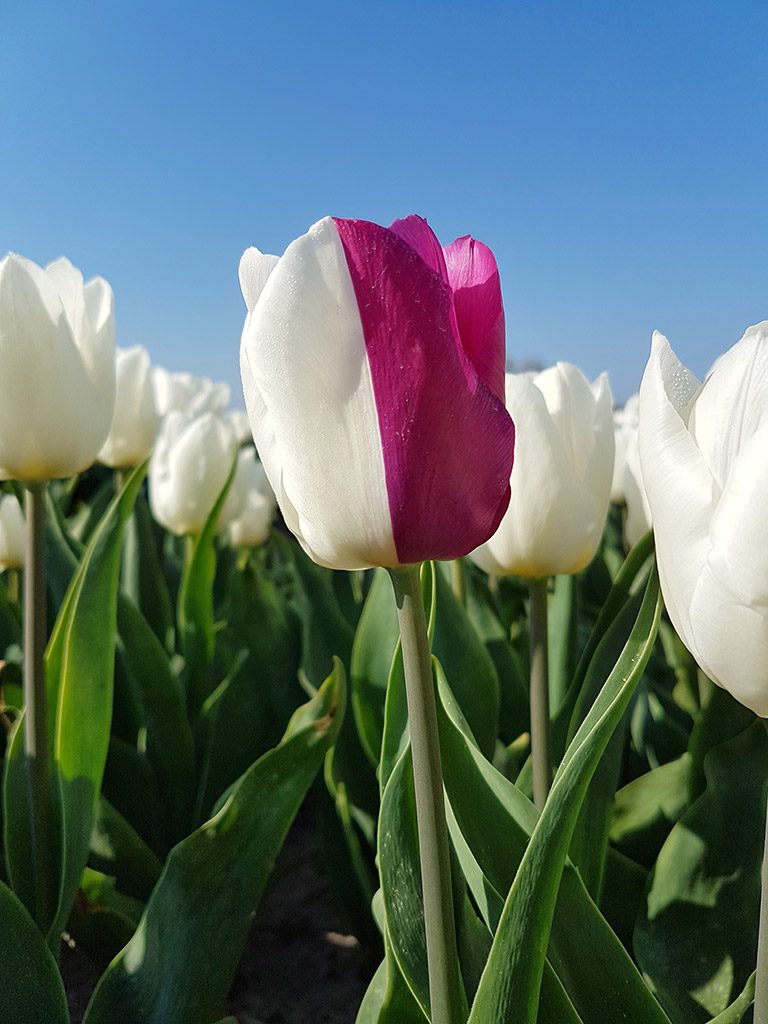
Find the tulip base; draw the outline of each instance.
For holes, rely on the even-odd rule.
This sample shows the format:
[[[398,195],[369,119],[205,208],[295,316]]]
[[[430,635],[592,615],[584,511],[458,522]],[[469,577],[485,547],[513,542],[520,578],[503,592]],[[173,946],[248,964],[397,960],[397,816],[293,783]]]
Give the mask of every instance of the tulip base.
[[[761,900],[759,925],[753,1020],[753,1024],[768,1024],[768,812],[766,818],[766,832],[761,875]]]
[[[529,590],[530,692],[531,747],[534,804],[540,812],[546,801],[552,781],[550,742],[550,721],[548,643],[548,578],[530,580]]]
[[[32,849],[35,902],[34,916],[40,928],[46,931],[54,914],[50,905],[51,851],[51,838],[53,834],[47,704],[44,658],[46,643],[46,599],[44,553],[45,541],[45,508],[46,486],[43,482],[27,485],[26,498],[26,542],[24,584],[24,656],[23,669],[25,753],[28,777],[29,821]]]
[[[432,1024],[461,1024],[464,1002],[459,972],[452,893],[449,845],[446,820],[436,706],[430,650],[420,580],[420,566],[414,565],[391,570],[400,629],[409,721],[421,870]]]

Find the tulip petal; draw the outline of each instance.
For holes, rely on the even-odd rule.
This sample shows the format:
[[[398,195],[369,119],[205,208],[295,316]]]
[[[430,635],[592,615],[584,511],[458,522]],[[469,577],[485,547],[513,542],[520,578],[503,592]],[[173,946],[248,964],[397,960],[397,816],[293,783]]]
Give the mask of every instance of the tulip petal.
[[[655,331],[650,357],[640,388],[639,445],[642,476],[653,518],[661,586],[667,610],[674,626],[693,655],[699,657],[693,634],[690,607],[696,584],[706,562],[710,546],[709,523],[715,503],[716,484],[703,456],[686,426],[691,404],[700,387],[700,381],[678,361],[665,337]]]
[[[480,379],[458,336],[450,286],[395,232],[369,222],[336,219],[335,224],[342,243],[357,302],[371,374],[386,472],[386,485],[398,560],[403,563],[460,557],[484,542],[495,530],[507,506],[514,445],[514,428],[501,400]]]
[[[426,219],[414,214],[404,218],[394,221],[390,227],[391,231],[400,238],[423,259],[426,264],[446,282],[449,281],[444,251],[437,237],[429,225]]]
[[[263,253],[257,247],[250,247],[242,255],[239,266],[239,281],[244,300],[248,309],[253,310],[270,275],[279,261],[279,257]]]
[[[444,251],[449,283],[452,287],[457,321],[462,343],[480,378],[493,393],[504,401],[505,346],[505,322],[499,274],[495,258],[487,246],[468,235],[455,239]]]
[[[270,275],[258,301],[246,320],[240,349],[244,392],[257,449],[288,525],[314,560],[321,564],[348,569],[397,565],[379,428],[368,359],[355,294],[339,236],[332,219],[326,217],[290,245]]]

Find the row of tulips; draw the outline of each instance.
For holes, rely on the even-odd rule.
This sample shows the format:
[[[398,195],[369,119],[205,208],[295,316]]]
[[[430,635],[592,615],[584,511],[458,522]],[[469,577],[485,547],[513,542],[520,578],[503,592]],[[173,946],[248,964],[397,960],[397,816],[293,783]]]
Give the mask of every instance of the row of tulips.
[[[220,1016],[248,922],[289,825],[324,760],[326,792],[312,797],[334,843],[338,894],[357,935],[384,958],[358,1014],[358,1024],[645,1021],[674,1024],[768,1020],[765,968],[754,972],[768,740],[745,708],[768,713],[761,669],[768,644],[760,505],[768,346],[765,326],[752,328],[700,384],[657,335],[639,395],[614,415],[606,377],[591,384],[568,363],[535,375],[504,375],[504,318],[498,272],[490,249],[466,236],[443,249],[424,220],[412,216],[390,227],[327,218],[276,257],[248,249],[239,268],[246,308],[240,363],[249,419],[226,413],[226,388],[153,368],[141,348],[115,352],[111,289],[60,260],[44,269],[13,255],[0,262],[0,468],[11,484],[0,502],[0,557],[10,572],[0,608],[5,719],[17,721],[6,745],[4,802],[6,958],[20,966],[7,995],[9,1021],[66,1020],[56,963],[64,929],[106,968],[85,1018],[89,1024],[126,1019],[209,1024]],[[722,791],[740,758],[754,770],[743,814],[728,809]],[[724,835],[739,827],[749,855],[723,856]],[[721,892],[735,884],[742,920],[730,924]],[[276,502],[301,551],[282,530],[269,532]],[[45,652],[45,594],[57,617]],[[24,620],[23,695],[14,674]],[[26,525],[22,520],[18,483],[27,486]],[[23,616],[14,574],[23,565]],[[675,634],[661,614],[658,580]],[[658,576],[647,530],[654,523]],[[683,906],[708,912],[679,920]]]

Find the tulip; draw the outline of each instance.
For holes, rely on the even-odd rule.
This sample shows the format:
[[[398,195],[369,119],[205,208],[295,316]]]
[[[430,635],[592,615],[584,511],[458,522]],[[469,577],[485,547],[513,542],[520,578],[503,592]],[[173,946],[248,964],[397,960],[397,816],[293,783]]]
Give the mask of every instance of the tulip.
[[[14,495],[6,494],[0,497],[0,570],[13,570],[22,568],[24,563],[25,539],[25,525],[21,506]]]
[[[250,445],[254,442],[249,418],[245,410],[238,409],[230,412],[227,416],[227,420],[230,425],[239,446]]]
[[[511,477],[512,498],[508,510],[494,536],[471,556],[485,571],[497,575],[514,575],[536,579],[578,572],[592,560],[602,536],[609,504],[614,451],[611,393],[604,373],[591,386],[578,368],[570,364],[560,363],[536,376],[507,374],[506,392],[508,408],[514,412],[518,436],[517,451]]]
[[[276,500],[261,463],[256,459],[256,453],[252,446],[239,451],[238,463],[230,492],[227,497],[221,518],[228,527],[228,539],[232,547],[252,547],[263,543],[268,538],[276,507]]]
[[[703,385],[676,357],[665,337],[654,333],[651,354],[641,385],[639,443],[642,472],[653,522],[661,587],[668,613],[680,637],[705,673],[758,715],[768,717],[768,473],[768,321],[748,329],[742,339],[717,361]]]
[[[230,390],[226,384],[214,382],[207,378],[197,377],[188,372],[173,373],[160,366],[152,368],[152,383],[155,395],[156,408],[160,416],[164,417],[173,411],[178,411],[190,417],[194,417],[207,412],[221,414],[229,402]]]
[[[628,399],[623,408],[614,410],[614,439],[615,443],[614,466],[611,487],[611,501],[620,504],[625,503],[624,480],[627,448],[631,438],[637,434],[639,410],[639,397],[636,393]]]
[[[497,267],[489,248],[466,236],[443,249],[424,219],[410,216],[387,229],[368,222],[325,218],[289,246],[281,259],[248,249],[240,265],[241,284],[248,311],[241,343],[241,367],[246,403],[257,448],[285,521],[310,556],[322,566],[345,569],[412,564],[431,558],[451,559],[467,553],[493,533],[508,504],[515,431],[503,403],[504,319]]]
[[[163,421],[150,462],[149,471],[149,497],[152,513],[159,523],[177,535],[197,534],[202,529],[229,476],[236,453],[236,444],[231,430],[221,418],[212,413],[206,413],[193,419],[173,410]]]
[[[638,430],[625,438],[624,464],[622,472],[621,485],[626,511],[624,522],[624,538],[627,548],[634,546],[651,527],[651,513],[643,481],[640,460]]]
[[[0,477],[32,482],[74,475],[93,463],[110,429],[115,395],[115,368],[113,296],[107,281],[97,277],[84,284],[81,273],[63,257],[43,269],[28,259],[11,254],[0,261]]]
[[[118,349],[116,360],[117,387],[114,413],[109,434],[99,454],[99,462],[114,468],[125,468],[137,465],[151,454],[159,426],[159,421],[151,379],[149,355],[144,348],[138,346],[127,349]]]

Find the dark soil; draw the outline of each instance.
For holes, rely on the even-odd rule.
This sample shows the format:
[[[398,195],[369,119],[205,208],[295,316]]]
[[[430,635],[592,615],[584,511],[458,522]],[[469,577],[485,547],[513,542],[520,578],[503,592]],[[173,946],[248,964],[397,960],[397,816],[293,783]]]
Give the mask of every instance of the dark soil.
[[[320,857],[311,816],[301,814],[284,845],[259,908],[229,998],[227,1010],[242,1024],[354,1024],[357,1010],[375,966],[366,958],[353,936],[345,934],[320,865]],[[87,958],[77,949],[62,948],[61,966],[74,1024],[79,1024],[98,977]]]

